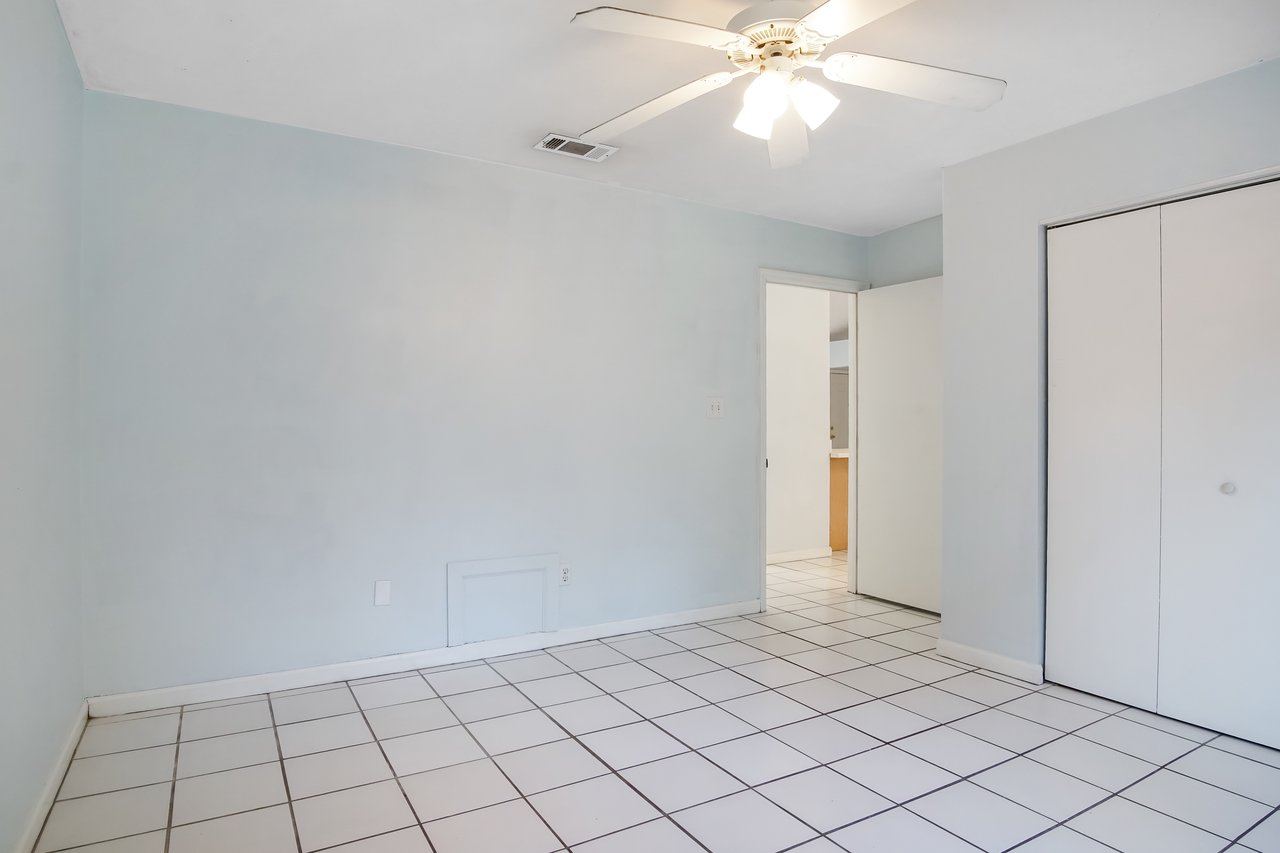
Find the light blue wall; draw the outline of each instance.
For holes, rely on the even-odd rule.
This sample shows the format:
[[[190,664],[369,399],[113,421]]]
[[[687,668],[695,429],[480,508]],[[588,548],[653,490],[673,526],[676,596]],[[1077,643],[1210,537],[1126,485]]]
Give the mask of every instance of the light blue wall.
[[[84,400],[89,445],[85,481],[88,686],[92,693],[134,690],[430,648],[445,643],[445,562],[555,551],[571,563],[574,581],[562,591],[561,626],[591,624],[750,599],[758,594],[758,267],[858,278],[867,275],[864,239],[560,177],[111,96],[89,94],[86,113]],[[372,607],[373,580],[393,580],[393,606]],[[725,397],[726,418],[705,419],[705,396]]]
[[[1280,167],[1280,61],[1272,61],[1021,144],[945,170],[945,385],[943,639],[1036,666],[1043,658],[1045,461],[1045,294],[1042,222],[1174,193],[1183,188],[1256,170]]]
[[[888,231],[868,239],[868,272],[871,285],[876,287],[914,281],[943,275],[943,221],[941,215]]]
[[[9,0],[0,11],[0,686],[0,850],[13,850],[66,739],[82,698],[80,595],[75,557],[76,283],[78,274],[81,83],[53,3],[42,0]]]

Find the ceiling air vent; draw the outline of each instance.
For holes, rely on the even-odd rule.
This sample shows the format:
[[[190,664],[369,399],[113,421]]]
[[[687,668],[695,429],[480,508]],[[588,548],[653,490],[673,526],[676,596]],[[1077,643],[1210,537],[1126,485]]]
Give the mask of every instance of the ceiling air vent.
[[[595,162],[603,161],[618,151],[617,147],[602,144],[586,142],[580,139],[565,135],[549,134],[533,147],[536,149]]]

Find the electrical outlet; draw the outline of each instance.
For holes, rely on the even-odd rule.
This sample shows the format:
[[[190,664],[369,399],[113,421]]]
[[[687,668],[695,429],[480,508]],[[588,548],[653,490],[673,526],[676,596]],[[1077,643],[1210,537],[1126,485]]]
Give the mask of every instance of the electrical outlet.
[[[391,602],[391,580],[377,580],[375,584],[374,606],[389,606]]]
[[[724,417],[724,402],[722,397],[707,397],[706,417],[710,419],[718,419]]]
[[[560,569],[560,586],[568,585],[570,582],[570,566],[566,563],[562,563]]]

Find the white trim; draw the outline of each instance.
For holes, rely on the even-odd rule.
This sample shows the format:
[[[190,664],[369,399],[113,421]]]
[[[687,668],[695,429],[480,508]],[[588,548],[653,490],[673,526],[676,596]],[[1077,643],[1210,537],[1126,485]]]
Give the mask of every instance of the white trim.
[[[1237,189],[1256,184],[1269,182],[1280,178],[1280,164],[1266,168],[1225,177],[1146,196],[1069,215],[1042,220],[1041,226],[1051,228],[1109,216],[1144,208],[1182,201],[1199,196]]]
[[[757,413],[758,444],[757,467],[758,544],[760,605],[762,611],[767,608],[767,567],[771,560],[766,551],[767,499],[766,472],[766,414],[767,410],[766,365],[766,301],[767,285],[771,283],[807,287],[853,294],[871,288],[869,282],[787,271],[761,267],[758,274],[758,326],[757,335],[758,391],[759,409]],[[851,592],[856,588],[856,550],[850,550],[848,568],[848,586]],[[851,449],[855,438],[851,431],[850,439]],[[855,458],[850,463],[851,468],[857,463]]]
[[[796,550],[765,555],[768,564],[773,564],[833,556],[833,550],[829,546],[824,548],[816,548]]]
[[[936,651],[938,655],[1005,675],[1033,684],[1038,685],[1044,682],[1042,664],[1033,663],[1008,657],[974,647],[939,638]]]
[[[495,657],[635,632],[761,612],[760,599],[744,601],[698,609],[554,631],[386,656],[356,661],[129,693],[91,697],[88,701],[88,716],[99,717],[171,707],[177,705],[220,700],[401,672],[441,665]]]
[[[838,278],[766,268],[759,268],[759,279],[762,286],[769,283],[806,287],[837,292],[854,293],[870,288],[869,283],[851,279]]]
[[[15,849],[16,853],[28,853],[34,849],[44,825],[47,816],[53,806],[65,775],[68,769],[88,720],[88,701],[81,703],[58,757],[50,772],[40,796],[34,805],[24,833],[20,836]]]

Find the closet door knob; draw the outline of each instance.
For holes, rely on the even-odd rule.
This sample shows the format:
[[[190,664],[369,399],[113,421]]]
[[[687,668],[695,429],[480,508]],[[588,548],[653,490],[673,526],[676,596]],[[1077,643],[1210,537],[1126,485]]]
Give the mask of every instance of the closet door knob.
[[[1220,485],[1219,490],[1222,494],[1228,496],[1233,495],[1236,491],[1236,487],[1234,483],[1230,482],[1225,482]]]

